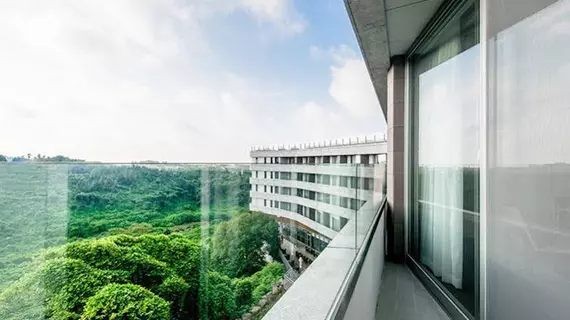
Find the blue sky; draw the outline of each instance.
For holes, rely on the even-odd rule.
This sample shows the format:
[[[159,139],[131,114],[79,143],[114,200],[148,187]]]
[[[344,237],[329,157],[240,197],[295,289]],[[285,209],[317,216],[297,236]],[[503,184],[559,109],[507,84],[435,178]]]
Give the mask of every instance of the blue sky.
[[[285,144],[385,132],[385,124],[342,1],[320,0],[303,1],[283,0],[130,0],[112,1],[78,0],[73,1],[57,0],[42,2],[22,0],[0,4],[0,85],[5,90],[0,97],[0,135],[7,138],[0,141],[0,153],[11,155],[32,154],[61,154],[90,160],[113,161],[159,160],[164,161],[248,161],[248,149],[252,145]]]

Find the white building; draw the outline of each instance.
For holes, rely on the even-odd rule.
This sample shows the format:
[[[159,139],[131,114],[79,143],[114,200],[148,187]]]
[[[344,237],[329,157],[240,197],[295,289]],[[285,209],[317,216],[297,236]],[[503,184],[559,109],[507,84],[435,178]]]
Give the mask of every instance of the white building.
[[[320,143],[288,146],[253,148],[251,152],[252,163],[251,194],[250,210],[258,211],[275,216],[279,223],[283,237],[282,244],[288,253],[298,252],[312,261],[317,256],[367,201],[372,198],[374,193],[382,192],[382,181],[376,178],[383,176],[377,172],[384,169],[386,148],[385,136],[380,136],[346,139]]]

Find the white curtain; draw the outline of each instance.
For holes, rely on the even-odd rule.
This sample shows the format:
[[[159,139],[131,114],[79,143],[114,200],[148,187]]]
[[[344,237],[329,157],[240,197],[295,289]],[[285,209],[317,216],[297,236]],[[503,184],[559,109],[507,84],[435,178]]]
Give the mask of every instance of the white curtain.
[[[462,75],[458,74],[459,65],[457,60],[461,45],[459,37],[453,37],[422,60],[426,71],[420,75],[418,136],[419,140],[419,185],[418,200],[420,231],[420,262],[429,268],[435,276],[440,277],[442,282],[451,284],[458,289],[462,289],[463,267],[463,219],[462,215],[463,201],[463,173],[465,162],[463,151],[463,101],[465,97],[457,85]]]
[[[419,204],[420,212],[420,226],[421,230],[420,239],[421,246],[420,261],[426,266],[431,269],[434,275],[441,278],[442,282],[451,284],[458,289],[462,289],[463,267],[463,221],[462,212],[459,208],[463,208],[463,173],[461,168],[426,168],[422,170],[423,178]]]

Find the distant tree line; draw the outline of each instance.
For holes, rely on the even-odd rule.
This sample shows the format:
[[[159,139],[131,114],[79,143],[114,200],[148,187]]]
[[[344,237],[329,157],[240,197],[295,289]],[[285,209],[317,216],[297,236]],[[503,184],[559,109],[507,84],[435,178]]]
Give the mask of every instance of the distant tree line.
[[[24,162],[28,161],[41,162],[67,163],[81,162],[85,162],[84,160],[71,158],[61,155],[57,155],[52,157],[39,154],[34,157],[29,153],[24,156],[18,156],[12,157],[11,162]],[[0,154],[0,162],[7,162],[8,160],[7,156]]]

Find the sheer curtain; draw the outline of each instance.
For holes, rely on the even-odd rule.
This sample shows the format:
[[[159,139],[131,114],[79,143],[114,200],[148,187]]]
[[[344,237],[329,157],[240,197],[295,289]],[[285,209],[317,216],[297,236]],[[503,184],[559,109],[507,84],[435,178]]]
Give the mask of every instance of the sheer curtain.
[[[421,235],[421,250],[420,261],[432,270],[434,275],[441,278],[442,282],[451,284],[458,289],[462,289],[463,269],[463,220],[461,211],[457,209],[463,206],[463,195],[460,187],[463,183],[462,168],[425,168],[423,172],[424,176],[420,203],[421,213],[420,219]]]
[[[461,49],[460,37],[453,37],[433,51],[424,61],[427,71],[420,75],[419,99],[420,103],[419,116],[419,182],[420,234],[420,262],[429,268],[435,276],[440,277],[442,282],[451,284],[458,289],[462,289],[463,267],[463,220],[461,208],[463,208],[463,157],[461,128],[463,124],[460,91],[457,85],[459,80],[457,56]]]

